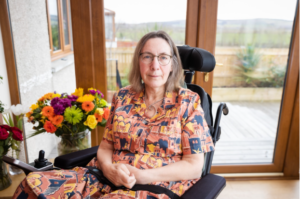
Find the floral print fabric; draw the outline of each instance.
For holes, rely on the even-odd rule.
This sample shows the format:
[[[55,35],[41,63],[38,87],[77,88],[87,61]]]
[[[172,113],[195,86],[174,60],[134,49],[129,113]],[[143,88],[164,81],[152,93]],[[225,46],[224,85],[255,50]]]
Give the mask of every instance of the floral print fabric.
[[[166,92],[162,105],[157,109],[157,114],[150,119],[144,116],[146,110],[146,106],[144,98],[144,91],[137,93],[129,86],[122,89],[114,96],[110,115],[104,132],[103,141],[113,145],[114,149],[113,158],[113,163],[120,163],[129,164],[140,169],[149,169],[158,168],[181,160],[183,155],[188,154],[192,154],[205,153],[214,150],[214,147],[207,124],[204,118],[204,113],[200,104],[200,100],[199,95],[189,90],[181,88],[178,92]],[[129,199],[140,198],[148,199],[157,198],[169,198],[164,194],[155,194],[145,191],[139,191],[121,190],[111,191],[109,186],[100,184],[92,175],[86,173],[86,168],[76,168],[66,171],[35,172],[27,176],[16,192],[15,197],[24,193],[29,193],[31,189],[35,194],[31,195],[42,195],[46,198],[57,198],[55,194],[60,192],[62,198],[62,194],[69,195],[69,198],[80,198],[79,194],[84,198],[131,198]],[[170,189],[180,196],[201,178],[197,179],[168,182],[156,182],[152,184],[161,186]],[[74,188],[62,181],[56,185],[58,191],[54,192],[50,185],[44,189],[36,189],[28,182],[33,181],[37,184],[36,179],[43,179],[45,175],[49,182],[57,180],[57,176],[63,176],[62,179],[73,179]],[[95,157],[88,165],[97,167],[97,161]],[[40,175],[43,177],[33,176],[33,175]]]

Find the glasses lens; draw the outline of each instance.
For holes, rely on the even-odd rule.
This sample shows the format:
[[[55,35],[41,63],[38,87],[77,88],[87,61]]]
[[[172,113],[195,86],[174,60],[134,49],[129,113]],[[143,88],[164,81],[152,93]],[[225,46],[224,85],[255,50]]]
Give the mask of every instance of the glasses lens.
[[[157,58],[159,58],[159,61],[161,65],[167,65],[170,61],[170,56],[166,55],[161,55]]]
[[[145,53],[146,54],[143,54],[141,55],[142,59],[143,62],[149,64],[147,63],[151,63],[153,59],[153,55]]]

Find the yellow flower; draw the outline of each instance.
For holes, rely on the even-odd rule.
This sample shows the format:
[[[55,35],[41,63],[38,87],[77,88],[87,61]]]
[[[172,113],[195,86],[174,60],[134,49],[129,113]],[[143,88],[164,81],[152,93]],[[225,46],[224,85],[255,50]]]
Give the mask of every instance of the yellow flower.
[[[52,97],[52,99],[56,97],[60,97],[62,95],[60,94],[56,93],[58,94],[53,94]]]
[[[88,88],[88,91],[92,90],[97,91],[97,89],[92,88]]]
[[[78,102],[82,103],[86,101],[92,101],[96,98],[94,96],[89,94],[85,94],[85,95],[78,98],[77,101]]]
[[[32,112],[33,111],[38,108],[39,108],[39,105],[35,104],[32,104],[30,108],[31,108]]]
[[[33,112],[31,111],[29,112],[27,112],[25,116],[28,118],[30,118],[30,117]]]
[[[79,89],[76,89],[74,93],[71,94],[79,97],[83,96],[83,88],[78,88]]]
[[[96,113],[99,115],[103,115],[104,113],[104,112],[103,108],[97,108],[95,112]]]
[[[98,122],[97,121],[95,116],[94,115],[90,115],[86,118],[88,119],[84,122],[84,125],[88,126],[92,129],[94,129],[96,126]]]
[[[42,116],[40,122],[45,123],[46,117],[44,116]]]

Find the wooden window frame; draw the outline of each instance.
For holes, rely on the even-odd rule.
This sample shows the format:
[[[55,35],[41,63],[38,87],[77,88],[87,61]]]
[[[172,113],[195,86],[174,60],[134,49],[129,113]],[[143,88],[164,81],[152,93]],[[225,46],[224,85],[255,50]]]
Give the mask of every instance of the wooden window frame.
[[[276,141],[276,145],[274,153],[273,163],[265,164],[254,164],[217,165],[213,165],[211,171],[213,173],[248,173],[271,172],[283,172],[285,177],[299,178],[299,143],[297,137],[299,138],[299,120],[297,120],[297,115],[299,114],[299,110],[294,109],[298,107],[294,104],[299,101],[299,97],[297,96],[297,92],[299,81],[299,9],[297,9],[292,36],[286,80],[283,93]],[[195,47],[203,48],[214,54],[216,41],[217,18],[218,0],[188,0],[187,11],[186,34],[186,44]],[[196,72],[194,80],[194,83],[205,89],[208,94],[212,95],[213,76],[213,72],[209,73],[209,81],[205,83],[204,78],[205,73],[200,72]]]
[[[54,51],[53,46],[52,34],[51,21],[48,4],[49,3],[48,1],[50,0],[46,0],[47,19],[48,23],[49,39],[50,49],[51,61],[54,61],[61,58],[73,53],[72,49],[71,48],[72,44],[71,39],[71,30],[70,23],[71,25],[70,15],[70,4],[69,0],[66,0],[67,10],[68,29],[70,30],[68,32],[69,36],[69,44],[66,45],[65,42],[65,36],[63,28],[63,15],[62,0],[56,0],[57,4],[58,14],[59,36],[61,47],[61,49],[56,51]]]

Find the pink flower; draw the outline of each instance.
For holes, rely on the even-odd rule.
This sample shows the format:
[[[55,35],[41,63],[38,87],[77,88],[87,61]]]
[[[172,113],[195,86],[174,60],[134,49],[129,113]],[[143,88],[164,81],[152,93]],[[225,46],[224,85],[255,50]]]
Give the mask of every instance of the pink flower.
[[[15,127],[11,127],[11,132],[13,133],[13,137],[12,135],[13,139],[14,139],[18,141],[23,141],[23,137],[22,132],[19,128]]]
[[[7,128],[2,127],[4,126],[8,126],[6,125],[1,125],[0,128],[0,140],[6,140],[8,138],[9,134],[6,129]]]

